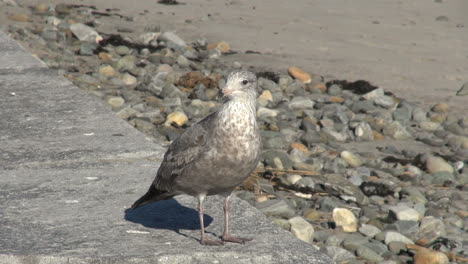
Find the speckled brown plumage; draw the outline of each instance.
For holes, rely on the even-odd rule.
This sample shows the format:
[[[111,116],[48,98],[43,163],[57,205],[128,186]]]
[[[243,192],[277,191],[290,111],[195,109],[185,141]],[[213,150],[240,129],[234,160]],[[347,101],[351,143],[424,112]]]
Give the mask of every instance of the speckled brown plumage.
[[[223,242],[205,239],[203,220],[203,200],[206,195],[220,194],[226,196],[225,205],[225,232],[223,236],[223,241],[243,243],[246,239],[232,237],[228,233],[228,217],[229,211],[228,202],[229,196],[236,186],[240,185],[251,173],[257,165],[260,155],[261,141],[256,120],[256,96],[257,80],[255,75],[251,72],[241,71],[230,74],[223,92],[225,100],[224,104],[216,111],[186,130],[182,135],[171,144],[164,156],[162,163],[148,192],[133,204],[132,209],[151,202],[168,199],[176,195],[184,193],[197,197],[199,201],[199,208],[202,233],[201,244],[219,244]]]

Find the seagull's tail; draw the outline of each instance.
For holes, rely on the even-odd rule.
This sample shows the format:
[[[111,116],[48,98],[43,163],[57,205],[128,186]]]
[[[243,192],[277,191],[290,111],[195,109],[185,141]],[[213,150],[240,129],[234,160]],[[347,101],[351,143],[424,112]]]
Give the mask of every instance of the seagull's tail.
[[[145,194],[134,203],[131,207],[133,209],[144,205],[150,203],[162,200],[170,199],[171,198],[175,195],[166,191],[160,190],[159,190],[152,184],[146,194]]]

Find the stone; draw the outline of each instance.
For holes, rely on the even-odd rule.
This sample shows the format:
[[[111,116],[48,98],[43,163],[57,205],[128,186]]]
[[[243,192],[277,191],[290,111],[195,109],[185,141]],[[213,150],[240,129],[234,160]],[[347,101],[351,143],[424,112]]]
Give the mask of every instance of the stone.
[[[111,97],[107,100],[108,104],[112,106],[112,108],[116,109],[121,107],[123,106],[125,102],[123,98],[121,97],[117,97],[117,96],[115,97]]]
[[[226,53],[230,51],[231,50],[230,46],[227,42],[223,41],[220,41],[222,42],[212,43],[207,45],[207,49],[217,49],[221,51],[222,53]]]
[[[336,95],[334,96],[341,94],[342,90],[341,87],[335,84],[334,84],[330,86],[327,91],[329,95]]]
[[[356,255],[364,259],[375,262],[379,262],[378,263],[384,260],[385,259],[369,248],[365,246],[359,246],[356,250]]]
[[[159,34],[158,40],[160,41],[164,41],[168,47],[173,49],[182,50],[186,48],[187,46],[186,42],[173,32],[165,32],[160,35]]]
[[[292,167],[292,163],[287,154],[282,151],[274,150],[267,150],[262,152],[262,157],[265,163],[269,166],[274,168],[283,169],[291,169]]]
[[[354,252],[357,248],[366,244],[369,242],[369,239],[365,237],[358,233],[351,233],[353,234],[348,234],[345,238],[342,243],[343,248],[348,249],[346,250],[352,251]]]
[[[284,200],[280,199],[272,199],[270,200],[256,203],[255,207],[263,213],[268,216],[273,216],[280,217],[288,219],[294,216],[296,214],[295,213],[294,209],[289,206]]]
[[[381,232],[381,230],[377,227],[373,225],[367,224],[362,224],[359,228],[359,232],[367,237],[373,238],[375,235]]]
[[[185,113],[178,111],[177,111],[168,115],[165,124],[165,126],[172,126],[170,125],[175,124],[179,127],[180,127],[187,123],[188,122],[188,118]]]
[[[384,96],[379,97],[374,99],[374,103],[379,106],[389,109],[395,106],[396,103],[395,102],[392,97],[384,95]]]
[[[314,229],[312,225],[303,218],[299,216],[294,217],[288,220],[291,226],[290,229],[293,234],[299,239],[305,242],[310,243],[312,242],[314,234]]]
[[[120,45],[115,48],[115,51],[118,55],[122,56],[126,55],[130,53],[130,49],[126,46]]]
[[[125,56],[121,58],[116,62],[114,66],[116,70],[121,71],[119,72],[129,71],[133,70],[136,66],[136,62],[137,60],[135,56],[133,55],[125,55]]]
[[[288,182],[288,183],[293,185],[295,184],[302,179],[302,176],[297,174],[289,174],[289,176],[288,174],[286,178]]]
[[[421,122],[427,120],[427,112],[426,112],[422,109],[420,107],[416,107],[414,108],[413,109],[412,116],[412,120],[417,122]]]
[[[439,252],[423,248],[419,248],[421,249],[418,249],[413,257],[414,264],[449,264],[449,260],[447,256],[447,255],[442,252]]]
[[[290,150],[291,149],[296,149],[302,152],[307,152],[308,150],[308,148],[303,144],[299,142],[294,142],[289,145]]]
[[[381,88],[377,88],[361,96],[365,99],[368,100],[375,100],[377,98],[384,96],[384,90]]]
[[[311,83],[312,80],[311,75],[299,68],[294,66],[292,66],[288,68],[288,73],[294,78],[302,82],[303,83]]]
[[[406,244],[402,242],[393,241],[395,242],[390,242],[388,245],[389,250],[394,254],[398,255],[404,252],[406,252]]]
[[[359,139],[366,141],[370,141],[374,140],[374,134],[370,125],[366,122],[360,122],[356,127],[354,131],[355,136]]]
[[[70,24],[70,29],[75,36],[81,41],[96,43],[99,43],[103,38],[92,28],[88,26],[81,23],[76,23],[71,25]]]
[[[350,260],[354,260],[355,258],[354,254],[344,249],[337,246],[328,246],[321,249],[327,255],[334,261],[337,263],[346,263]]]
[[[299,96],[295,96],[297,97],[292,98],[288,105],[291,110],[312,109],[314,106],[314,102],[311,100],[305,97]]]
[[[116,113],[120,118],[126,120],[133,116],[134,116],[138,113],[139,113],[138,111],[134,109],[129,106],[123,108]]]
[[[137,41],[141,44],[146,45],[157,46],[157,40],[159,36],[162,33],[158,32],[147,32],[145,33],[144,33],[139,36]]]
[[[398,140],[402,140],[411,139],[411,135],[398,121],[394,121],[384,127],[383,132],[384,135],[389,136],[393,138]]]
[[[289,231],[291,231],[291,225],[288,220],[280,218],[273,218],[272,221],[283,229]],[[258,202],[261,202],[259,201],[258,200],[257,198],[257,201]]]
[[[392,112],[393,119],[401,123],[405,123],[411,119],[412,115],[412,109],[407,105],[409,104],[405,104],[401,105],[396,109]]]
[[[389,209],[389,218],[395,220],[416,221],[420,220],[419,219],[419,212],[414,209],[404,205],[399,205],[395,206],[391,206]]]
[[[429,131],[435,131],[441,128],[441,127],[440,123],[428,121],[422,121],[419,123],[419,127],[424,130]]]
[[[464,96],[468,95],[468,82],[465,82],[462,86],[457,92],[456,95],[459,96]]]
[[[433,173],[430,175],[431,179],[432,180],[430,180],[432,184],[440,184],[440,185],[444,184],[448,182],[455,182],[455,178],[453,174],[447,171],[439,171],[434,173]]]
[[[113,77],[117,75],[118,73],[112,66],[108,65],[103,65],[105,66],[101,66],[98,70],[98,73],[104,76],[109,77]]]
[[[427,216],[422,219],[419,229],[418,233],[416,234],[416,238],[423,241],[425,243],[423,244],[428,244],[432,242],[436,239],[441,236],[445,236],[446,234],[445,226],[442,220],[434,217],[432,216]]]
[[[400,233],[406,236],[412,237],[418,232],[419,228],[419,222],[415,221],[402,220],[398,220],[391,224],[386,226],[390,231],[390,228],[394,228]],[[420,214],[419,213],[420,219],[422,219],[422,215]]]
[[[271,109],[264,107],[259,107],[257,110],[257,117],[260,119],[271,117],[276,117],[278,114],[278,110]]]
[[[137,79],[132,75],[128,73],[124,73],[122,76],[122,81],[123,81],[125,85],[129,86],[133,86],[137,84]]]
[[[177,58],[177,64],[183,67],[188,67],[190,65],[190,61],[184,56],[183,55],[179,55]]]
[[[303,215],[306,220],[317,221],[318,219],[319,221],[322,216],[322,214],[318,211],[310,208],[305,210]]]
[[[90,56],[94,55],[94,52],[97,47],[98,46],[94,43],[88,42],[83,42],[82,44],[81,42],[79,54],[83,56]]]
[[[439,103],[435,105],[430,109],[434,112],[439,113],[448,113],[449,111],[449,105],[445,103]]]
[[[346,161],[349,165],[355,168],[360,167],[363,163],[358,155],[355,154],[349,151],[343,151],[340,153],[340,157]]]
[[[414,242],[412,240],[405,236],[397,232],[393,231],[386,231],[384,241],[386,245],[387,245],[392,242],[401,242],[407,244],[414,244]]]
[[[357,220],[354,214],[349,210],[345,208],[334,208],[332,216],[334,221],[336,225],[336,226],[340,226],[343,228],[344,232],[356,232],[357,230]]]
[[[429,173],[433,173],[437,172],[446,171],[450,173],[452,173],[454,172],[453,167],[442,158],[441,157],[433,156],[432,155],[428,157],[426,161],[426,168]]]
[[[107,62],[106,63],[111,61],[112,57],[113,56],[109,53],[105,52],[100,52],[99,51],[98,56],[103,62]]]
[[[8,18],[9,19],[13,21],[20,22],[28,22],[29,20],[29,16],[26,14],[11,14],[13,15],[9,15]]]

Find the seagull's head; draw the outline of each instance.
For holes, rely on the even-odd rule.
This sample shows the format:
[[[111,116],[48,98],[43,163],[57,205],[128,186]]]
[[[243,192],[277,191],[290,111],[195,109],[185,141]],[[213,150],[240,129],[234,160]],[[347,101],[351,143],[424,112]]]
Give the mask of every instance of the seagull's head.
[[[229,74],[227,80],[225,87],[222,90],[223,97],[230,99],[241,98],[251,98],[255,99],[257,94],[257,79],[255,74],[251,72],[247,71],[237,71]]]

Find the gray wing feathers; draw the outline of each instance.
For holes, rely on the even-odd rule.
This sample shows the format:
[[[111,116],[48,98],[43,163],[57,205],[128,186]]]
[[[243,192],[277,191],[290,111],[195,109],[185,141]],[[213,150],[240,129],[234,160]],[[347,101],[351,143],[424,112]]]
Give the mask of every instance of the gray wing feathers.
[[[159,169],[156,177],[154,180],[153,185],[158,189],[170,192],[174,181],[180,174],[188,164],[195,161],[204,150],[209,134],[210,127],[215,114],[215,112],[189,128],[178,138],[172,142],[164,156],[164,158]]]

